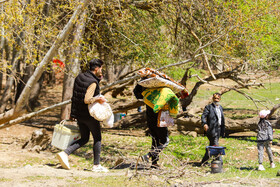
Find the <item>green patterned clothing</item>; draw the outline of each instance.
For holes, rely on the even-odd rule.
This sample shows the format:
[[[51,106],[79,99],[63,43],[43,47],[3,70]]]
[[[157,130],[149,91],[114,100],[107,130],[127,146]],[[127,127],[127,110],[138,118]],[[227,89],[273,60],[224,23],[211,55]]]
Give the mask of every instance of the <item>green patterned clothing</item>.
[[[169,88],[163,87],[165,88],[148,88],[144,91],[142,92],[142,96],[143,94],[145,104],[146,104],[152,108],[155,113],[157,113],[161,110],[169,110],[170,116],[175,117],[176,117],[179,111],[179,100],[173,91]]]

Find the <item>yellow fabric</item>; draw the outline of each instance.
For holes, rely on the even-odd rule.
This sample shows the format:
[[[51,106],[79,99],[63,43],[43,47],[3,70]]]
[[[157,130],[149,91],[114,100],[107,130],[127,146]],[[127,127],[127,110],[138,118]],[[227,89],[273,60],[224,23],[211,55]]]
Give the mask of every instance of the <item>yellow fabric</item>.
[[[157,113],[161,110],[169,110],[169,112],[172,117],[176,117],[179,111],[179,100],[173,91],[169,88],[165,88],[149,88],[142,92],[142,96],[143,94],[145,104],[154,109],[152,110],[156,113]]]

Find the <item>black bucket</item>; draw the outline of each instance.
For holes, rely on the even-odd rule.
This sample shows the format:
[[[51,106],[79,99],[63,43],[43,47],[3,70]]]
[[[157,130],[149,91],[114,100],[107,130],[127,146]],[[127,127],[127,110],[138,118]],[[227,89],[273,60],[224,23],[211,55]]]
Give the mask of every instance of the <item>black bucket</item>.
[[[215,160],[211,162],[211,173],[222,173],[223,168],[222,163],[220,160]]]

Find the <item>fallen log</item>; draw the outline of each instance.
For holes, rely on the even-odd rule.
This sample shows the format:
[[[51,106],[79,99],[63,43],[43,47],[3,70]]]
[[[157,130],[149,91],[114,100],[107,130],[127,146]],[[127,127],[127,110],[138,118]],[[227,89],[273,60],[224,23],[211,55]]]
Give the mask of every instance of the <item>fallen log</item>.
[[[259,118],[257,115],[256,117],[239,120],[234,120],[229,118],[225,118],[226,134],[230,134],[240,132],[252,131],[256,131]],[[176,120],[176,123],[178,131],[194,131],[198,133],[199,134],[203,134],[204,132],[201,123],[201,119],[198,117],[189,117],[187,118],[181,117]],[[279,118],[278,120],[270,120],[271,123],[274,129],[280,129],[280,125],[279,120],[280,122]]]
[[[55,104],[49,107],[27,114],[21,116],[15,119],[9,121],[5,123],[0,125],[0,129],[9,127],[10,126],[27,120],[46,112],[54,109],[58,107],[64,106],[71,103],[71,100],[67,100],[60,103]],[[141,100],[135,100],[131,102],[127,100],[119,100],[119,101],[111,103],[112,109],[114,113],[127,113],[127,111],[137,108],[144,105],[144,102]],[[123,102],[123,104],[119,104],[118,102]],[[20,113],[19,114],[20,116]]]
[[[180,132],[187,131],[194,131],[198,134],[204,134],[204,131],[201,124],[201,120],[200,117],[191,115],[186,112],[182,113],[177,116],[181,116],[179,118],[175,119],[175,127],[172,128],[178,129],[176,130]],[[229,118],[225,118],[226,130],[226,135],[239,132],[256,131],[259,118],[257,115],[256,117],[239,120],[234,120]],[[146,126],[146,116],[145,112],[146,111],[133,114],[129,114],[123,119],[115,123],[114,126],[116,128],[141,128]],[[280,129],[280,118],[275,119],[270,121],[274,129]]]
[[[127,115],[126,117],[121,120],[118,121],[114,123],[114,128],[131,128],[129,127],[137,128],[141,128],[146,126],[146,112],[144,111],[145,112],[141,112]]]
[[[24,115],[15,119],[11,120],[6,123],[0,125],[0,129],[3,128],[5,128],[18,123],[22,122],[31,118],[38,115],[51,110],[55,109],[55,108],[63,106],[68,104],[71,103],[71,100],[67,100],[67,101],[62,102],[51,106],[46,108],[44,108],[38,111],[27,114]]]
[[[259,117],[257,115],[256,117],[237,120],[234,120],[226,117],[225,120],[226,130],[226,134],[237,133],[237,132],[256,131],[257,129],[257,125],[259,121]],[[188,114],[189,118],[185,118],[180,116],[181,115],[176,116],[179,118],[176,121],[176,123],[178,131],[194,131],[198,133],[199,134],[203,134],[204,132],[201,125],[201,119],[192,115]],[[280,108],[280,104],[277,104],[270,110],[271,112],[269,116],[271,124],[274,129],[280,129],[280,117],[276,117],[272,118],[271,117],[276,111],[276,110]]]
[[[112,97],[115,98],[121,93],[129,86],[133,85],[134,80],[129,80],[131,81],[128,81],[124,83],[121,85],[116,85],[108,88],[104,90],[102,90],[102,95],[105,95],[107,92],[112,91]]]
[[[199,117],[194,117],[195,116],[191,117],[182,117],[178,118],[175,122],[178,131],[194,131],[198,133],[199,134],[203,134],[203,130],[201,125],[201,121]]]
[[[118,101],[111,103],[110,104],[114,113],[127,113],[127,111],[137,108],[146,104],[141,100],[127,101],[129,100],[118,100]],[[122,104],[118,104],[121,102],[122,102]]]

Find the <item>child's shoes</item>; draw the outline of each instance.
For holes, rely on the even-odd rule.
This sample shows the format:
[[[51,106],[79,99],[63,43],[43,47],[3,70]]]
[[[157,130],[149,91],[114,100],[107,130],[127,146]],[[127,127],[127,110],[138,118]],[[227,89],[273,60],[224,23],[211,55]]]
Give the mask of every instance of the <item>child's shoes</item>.
[[[271,168],[275,168],[275,164],[273,163],[270,164]]]
[[[261,163],[258,168],[259,171],[264,171],[265,169],[263,165]]]

